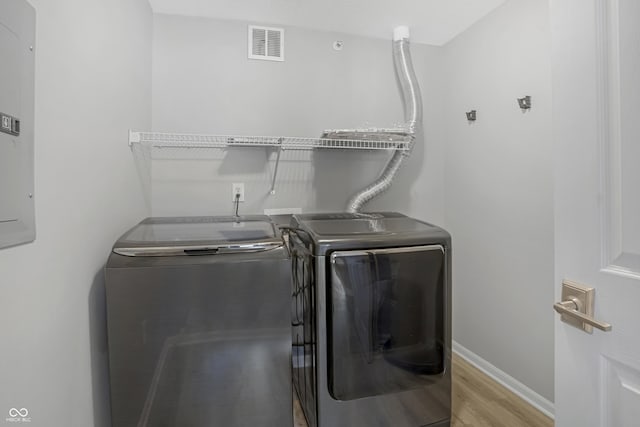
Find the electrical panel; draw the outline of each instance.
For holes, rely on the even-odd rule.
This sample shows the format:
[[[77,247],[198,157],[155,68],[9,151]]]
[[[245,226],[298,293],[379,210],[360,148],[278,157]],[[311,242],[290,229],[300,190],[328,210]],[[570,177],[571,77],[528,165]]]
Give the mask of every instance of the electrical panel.
[[[1,0],[0,5],[0,248],[33,241],[35,237],[34,190],[34,100],[35,10],[26,0]]]

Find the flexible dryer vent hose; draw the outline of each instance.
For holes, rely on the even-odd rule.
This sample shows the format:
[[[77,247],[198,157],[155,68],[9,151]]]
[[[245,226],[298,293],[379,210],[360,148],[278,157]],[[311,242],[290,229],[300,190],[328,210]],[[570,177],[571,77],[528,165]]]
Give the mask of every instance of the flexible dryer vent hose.
[[[408,150],[396,150],[385,166],[378,179],[354,195],[349,201],[347,207],[347,212],[355,213],[361,210],[363,205],[389,188],[397,172],[405,160],[411,153],[414,143],[422,140],[422,101],[419,86],[412,66],[409,43],[409,31],[407,27],[402,26],[394,29],[393,50],[393,56],[396,73],[399,81],[404,105],[405,125],[410,140]]]

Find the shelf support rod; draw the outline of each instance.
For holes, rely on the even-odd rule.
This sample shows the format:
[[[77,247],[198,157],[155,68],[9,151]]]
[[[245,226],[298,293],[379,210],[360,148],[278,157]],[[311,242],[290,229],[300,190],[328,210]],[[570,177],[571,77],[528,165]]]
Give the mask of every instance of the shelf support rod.
[[[278,170],[281,154],[284,149],[282,145],[284,140],[281,136],[278,140],[279,145],[276,160],[274,172],[271,187],[269,192],[271,195],[275,195],[276,191],[275,190],[275,184],[277,176]]]

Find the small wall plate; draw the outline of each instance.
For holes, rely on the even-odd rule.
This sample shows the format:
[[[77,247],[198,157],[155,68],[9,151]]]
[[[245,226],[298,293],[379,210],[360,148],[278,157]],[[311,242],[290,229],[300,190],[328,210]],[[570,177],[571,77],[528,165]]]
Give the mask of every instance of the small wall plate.
[[[589,288],[568,280],[563,280],[562,285],[562,290],[561,301],[567,301],[574,298],[580,303],[577,311],[585,314],[590,317],[593,317],[594,311],[594,300],[595,292],[594,288]],[[561,320],[575,327],[583,330],[588,333],[593,333],[593,327],[576,318],[561,314]]]

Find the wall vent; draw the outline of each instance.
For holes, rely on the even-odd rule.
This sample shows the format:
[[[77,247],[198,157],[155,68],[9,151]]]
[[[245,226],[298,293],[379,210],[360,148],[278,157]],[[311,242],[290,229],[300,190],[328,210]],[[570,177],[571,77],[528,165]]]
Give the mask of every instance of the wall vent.
[[[280,61],[284,61],[284,29],[280,28],[253,26],[248,26],[248,58],[253,59]]]

